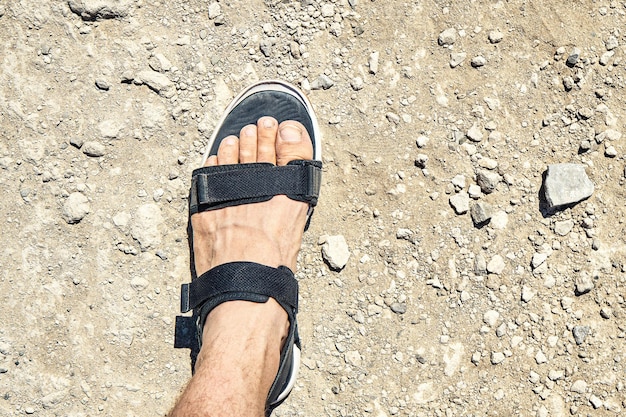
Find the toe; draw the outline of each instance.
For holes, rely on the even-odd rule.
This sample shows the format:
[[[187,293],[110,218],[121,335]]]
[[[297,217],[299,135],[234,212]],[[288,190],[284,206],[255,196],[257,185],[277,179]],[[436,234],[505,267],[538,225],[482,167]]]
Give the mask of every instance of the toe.
[[[257,125],[248,125],[241,129],[239,143],[239,163],[252,163],[257,161]]]
[[[268,162],[274,164],[276,163],[276,139],[278,128],[278,122],[273,117],[263,117],[258,120],[257,127],[257,162]]]
[[[222,140],[218,149],[217,156],[218,164],[221,165],[230,164],[234,164],[238,163],[239,153],[239,141],[237,137],[233,136],[228,136]]]
[[[218,165],[217,155],[210,155],[206,161],[204,166],[213,166]]]
[[[276,143],[276,153],[277,165],[284,165],[293,160],[298,160],[302,159],[307,160],[312,159],[313,155],[313,149],[312,142],[305,127],[300,123],[292,120],[281,123],[278,129],[278,133]]]

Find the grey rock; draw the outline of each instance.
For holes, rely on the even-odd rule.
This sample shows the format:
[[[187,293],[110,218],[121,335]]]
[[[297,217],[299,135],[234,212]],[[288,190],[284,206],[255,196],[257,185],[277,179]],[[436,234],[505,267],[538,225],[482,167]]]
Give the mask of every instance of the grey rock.
[[[590,327],[588,326],[583,326],[579,325],[573,327],[572,332],[573,336],[577,345],[580,345],[585,342],[586,339],[590,332]]]
[[[589,397],[589,401],[592,406],[594,409],[598,409],[602,407],[604,403],[603,402],[600,398],[593,394]]]
[[[487,223],[491,218],[493,214],[493,209],[491,205],[487,203],[483,202],[478,202],[473,204],[470,210],[470,214],[475,225],[481,225]]]
[[[453,28],[448,28],[441,32],[438,37],[438,44],[441,46],[448,46],[452,45],[456,42],[457,38],[457,31]]]
[[[131,0],[69,0],[68,4],[72,12],[78,15],[84,20],[89,21],[105,19],[111,19],[124,18],[129,14],[133,1]]]
[[[565,90],[567,91],[571,91],[573,88],[575,84],[574,80],[573,78],[569,76],[565,76],[563,79],[563,85]]]
[[[575,66],[579,59],[581,52],[582,51],[578,48],[573,48],[573,49],[568,57],[565,64],[571,67]]]
[[[456,214],[460,214],[459,215],[467,213],[469,210],[469,205],[470,199],[468,193],[464,191],[462,191],[449,198],[449,203],[453,208]]]
[[[70,140],[70,144],[75,147],[79,149],[82,147],[85,141],[84,138],[78,137],[72,137]]]
[[[429,158],[426,154],[420,154],[422,153],[418,154],[415,160],[415,165],[420,168],[425,168],[426,166],[426,164]],[[625,171],[626,173],[626,169],[625,167]]]
[[[612,36],[609,36],[605,42],[605,46],[607,50],[607,51],[611,51],[615,49],[619,46],[619,42],[617,38],[615,36],[611,35]]]
[[[90,209],[89,202],[86,196],[79,192],[74,192],[69,195],[64,204],[62,210],[62,215],[65,220],[68,224],[74,224],[78,223],[89,213]]]
[[[322,246],[322,256],[332,269],[337,270],[343,269],[347,263],[350,256],[350,252],[344,236],[340,235],[328,236]]]
[[[356,77],[351,80],[351,86],[354,91],[358,91],[362,89],[363,89],[364,85],[363,79],[360,77]]]
[[[549,208],[554,208],[579,202],[591,196],[594,190],[594,185],[588,177],[585,171],[585,165],[579,164],[566,163],[549,165],[546,174],[544,182],[545,197]]]
[[[546,253],[535,253],[532,258],[531,265],[534,270],[544,263],[548,256]]]
[[[503,178],[497,173],[492,171],[486,170],[476,170],[476,182],[480,187],[483,193],[488,194],[492,193],[496,189],[497,185]]]
[[[105,155],[106,150],[105,145],[95,141],[86,141],[81,148],[81,150],[85,155],[93,157],[99,157]]]

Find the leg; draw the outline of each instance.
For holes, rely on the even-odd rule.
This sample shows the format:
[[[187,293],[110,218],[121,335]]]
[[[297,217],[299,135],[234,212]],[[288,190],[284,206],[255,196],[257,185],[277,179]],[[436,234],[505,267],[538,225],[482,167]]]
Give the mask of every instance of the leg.
[[[287,335],[289,324],[286,312],[275,300],[269,299],[265,304],[242,301],[228,301],[211,310],[204,327],[202,346],[196,365],[196,372],[172,411],[170,417],[215,416],[263,417],[268,393],[278,370],[281,345]],[[198,275],[216,266],[233,261],[250,261],[273,267],[284,265],[295,271],[297,255],[300,247],[308,205],[279,195],[266,202],[237,206],[194,214],[192,218],[194,257]],[[305,128],[297,122],[287,121],[279,125],[273,118],[263,117],[254,125],[248,125],[241,130],[239,139],[233,136],[226,138],[222,141],[217,155],[207,159],[207,165],[218,165],[253,162],[268,162],[283,166],[293,159],[311,159],[313,155],[312,145]]]

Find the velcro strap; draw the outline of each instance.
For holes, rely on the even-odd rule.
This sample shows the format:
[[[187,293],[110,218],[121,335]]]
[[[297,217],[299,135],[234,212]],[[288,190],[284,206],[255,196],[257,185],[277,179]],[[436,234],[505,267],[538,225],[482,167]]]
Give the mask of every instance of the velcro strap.
[[[273,298],[291,315],[297,313],[298,299],[298,283],[290,269],[284,266],[275,268],[251,262],[232,262],[212,268],[190,283],[181,285],[181,311],[184,313],[201,306],[206,302],[215,303],[214,307],[223,302],[233,300],[245,300],[259,302],[265,302],[269,296]],[[208,314],[209,309],[203,314]]]
[[[317,204],[321,182],[321,162],[309,160],[294,160],[283,166],[276,166],[270,163],[235,164],[204,167],[194,170],[192,177],[192,184],[190,192],[190,215],[202,211],[219,209],[224,207],[266,201],[277,195],[285,195],[294,200],[306,202],[312,206]]]

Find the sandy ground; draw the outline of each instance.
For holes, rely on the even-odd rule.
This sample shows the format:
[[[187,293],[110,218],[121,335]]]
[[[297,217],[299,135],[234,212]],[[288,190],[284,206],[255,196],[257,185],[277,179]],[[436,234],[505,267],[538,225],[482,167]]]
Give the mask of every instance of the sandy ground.
[[[324,132],[322,197],[304,241],[299,264],[303,364],[294,392],[275,416],[616,416],[626,414],[626,245],[624,239],[624,101],[626,3],[615,1],[488,1],[304,0],[300,1],[4,0],[0,5],[0,319],[0,416],[164,416],[191,374],[191,350],[174,347],[180,284],[190,279],[186,227],[188,182],[222,109],[241,88],[260,78],[280,78],[302,86],[315,106]],[[582,163],[595,188],[589,199],[549,213],[542,211],[540,189],[548,164]],[[351,254],[341,271],[330,268],[319,244],[330,236],[343,236]],[[492,220],[476,227],[469,212],[451,207],[452,197],[471,208],[480,202]],[[480,172],[490,174],[492,188],[478,185]]]

